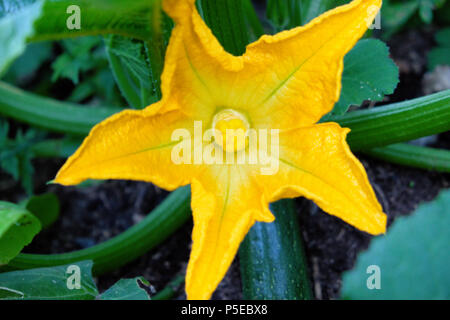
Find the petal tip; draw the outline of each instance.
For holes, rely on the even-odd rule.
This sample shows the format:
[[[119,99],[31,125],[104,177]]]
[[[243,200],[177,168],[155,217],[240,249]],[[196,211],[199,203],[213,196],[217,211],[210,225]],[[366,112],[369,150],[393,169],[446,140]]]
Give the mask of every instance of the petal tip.
[[[379,212],[375,218],[374,216],[374,223],[370,226],[368,227],[366,231],[372,235],[376,236],[377,235],[383,235],[386,233],[387,229],[387,215],[383,212]]]

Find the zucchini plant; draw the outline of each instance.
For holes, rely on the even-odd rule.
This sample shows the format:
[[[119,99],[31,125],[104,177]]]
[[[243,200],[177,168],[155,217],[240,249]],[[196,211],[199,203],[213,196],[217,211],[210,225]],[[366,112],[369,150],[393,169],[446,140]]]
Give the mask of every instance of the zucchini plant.
[[[314,201],[322,210],[371,235],[387,234],[386,238],[376,239],[367,254],[361,257],[356,268],[344,276],[343,297],[349,299],[386,297],[404,298],[393,292],[410,278],[423,273],[427,266],[398,277],[400,282],[388,288],[385,295],[371,296],[360,287],[361,270],[369,262],[390,268],[398,251],[413,262],[418,253],[408,248],[400,225],[418,227],[417,221],[436,229],[443,244],[446,230],[437,228],[437,216],[445,210],[444,206],[434,208],[428,219],[424,214],[395,224],[391,237],[386,216],[356,152],[397,164],[445,173],[450,173],[450,151],[410,144],[411,140],[447,132],[450,128],[450,89],[406,101],[387,103],[400,81],[398,68],[392,59],[384,41],[403,28],[416,12],[427,24],[432,22],[433,11],[444,6],[444,1],[415,1],[408,15],[400,19],[396,1],[367,0],[339,1],[319,0],[266,0],[264,11],[251,0],[88,0],[73,1],[57,0],[0,0],[0,121],[0,168],[21,182],[29,197],[22,203],[0,202],[0,299],[171,299],[183,284],[188,299],[210,299],[238,253],[244,299],[314,299],[295,198],[303,197]],[[139,223],[107,241],[82,250],[57,254],[20,253],[40,231],[59,219],[59,203],[53,194],[33,195],[33,159],[66,158],[56,176],[48,177],[49,183],[72,187],[88,180],[124,179],[149,182],[171,193]],[[191,254],[185,275],[178,276],[161,292],[149,295],[151,285],[144,278],[123,279],[100,295],[92,278],[115,270],[157,247],[192,217],[194,224]],[[83,276],[80,292],[67,291],[66,270],[79,270]],[[70,84],[71,91],[58,100],[49,88],[57,81]],[[448,283],[440,291],[417,295],[426,298],[449,298]],[[430,66],[444,62],[441,48],[432,52]],[[48,80],[35,85],[25,80],[36,72]],[[436,256],[435,272],[443,271],[446,255]],[[434,240],[425,233],[416,246],[429,246]],[[382,248],[386,253],[385,260],[375,261],[376,252]],[[377,31],[380,10],[387,18]],[[418,297],[405,290],[405,298]],[[436,201],[447,201],[446,193]]]

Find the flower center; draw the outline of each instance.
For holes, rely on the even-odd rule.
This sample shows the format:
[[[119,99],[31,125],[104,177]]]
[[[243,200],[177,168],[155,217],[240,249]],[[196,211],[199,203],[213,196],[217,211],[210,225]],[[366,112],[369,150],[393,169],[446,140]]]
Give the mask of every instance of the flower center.
[[[213,125],[215,142],[227,152],[237,152],[247,147],[248,143],[248,131],[250,127],[248,120],[243,114],[232,109],[224,109],[216,114],[213,119]]]

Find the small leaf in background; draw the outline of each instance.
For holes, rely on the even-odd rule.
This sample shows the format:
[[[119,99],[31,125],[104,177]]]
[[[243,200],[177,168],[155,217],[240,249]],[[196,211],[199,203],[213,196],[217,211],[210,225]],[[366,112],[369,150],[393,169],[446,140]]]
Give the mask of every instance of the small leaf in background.
[[[387,39],[397,32],[401,30],[414,16],[418,15],[423,22],[429,24],[433,21],[434,11],[445,4],[446,0],[410,0],[408,1],[384,0],[381,12],[383,29],[383,38]]]
[[[450,263],[450,253],[449,249],[450,237],[449,229],[450,223],[450,190],[441,193],[434,201],[420,206],[412,216],[398,218],[388,231],[386,236],[380,237],[373,240],[368,250],[359,255],[355,269],[345,273],[343,278],[342,299],[423,299],[429,300],[434,299],[450,299],[450,274],[448,270]],[[379,288],[368,289],[368,283],[373,267],[379,268]]]
[[[419,5],[417,0],[400,2],[395,2],[392,0],[384,0],[381,11],[383,36],[384,40],[389,38],[398,31],[405,25],[418,9]]]
[[[156,101],[155,91],[152,84],[152,75],[149,64],[145,46],[143,42],[120,36],[107,36],[105,40],[109,61],[118,85],[124,97],[133,108],[140,109]],[[149,93],[147,97],[143,97],[141,93]]]
[[[31,161],[34,155],[32,148],[34,144],[42,139],[42,135],[37,131],[30,129],[23,133],[20,129],[17,133],[15,139],[9,139],[8,134],[9,128],[8,123],[4,121],[0,121],[0,169],[11,175],[16,180],[20,180],[23,188],[29,196],[33,193],[33,181],[32,179],[34,171]]]
[[[423,22],[429,24],[432,22],[433,18],[433,11],[437,8],[441,7],[445,2],[447,0],[419,0],[419,14]]]
[[[344,63],[344,70],[342,78],[342,89],[340,99],[335,106],[331,113],[334,115],[341,115],[345,113],[351,105],[360,106],[365,100],[376,101],[382,101],[385,95],[393,93],[399,81],[399,72],[398,68],[390,57],[388,47],[382,41],[374,39],[365,39],[358,42],[354,48],[345,56]]]
[[[428,57],[428,69],[433,70],[436,66],[441,65],[450,65],[450,28],[445,28],[436,33],[435,38],[438,45],[430,51]]]
[[[0,23],[0,77],[13,61],[24,52],[26,45],[26,39],[33,35],[34,31],[33,23],[41,14],[43,1],[38,1],[27,6],[17,4],[12,6],[10,1],[1,0],[0,3],[1,14]]]
[[[60,205],[58,197],[52,193],[48,193],[40,195],[31,197],[25,204],[25,208],[39,219],[43,228],[46,228],[55,222],[59,218]]]
[[[0,273],[0,299],[9,300],[13,299],[36,300],[92,300],[96,298],[98,294],[97,289],[92,277],[92,271],[93,261],[83,261],[68,265],[9,272],[5,273]]]
[[[4,80],[11,83],[17,83],[21,84],[26,81],[37,72],[41,65],[52,57],[52,43],[48,42],[41,42],[39,43],[32,43],[27,45],[25,52],[14,61],[10,67],[5,75]]]
[[[142,277],[138,277],[133,279],[122,279],[120,280],[100,296],[100,300],[151,300],[151,299],[146,289],[150,288],[150,284]]]
[[[65,40],[61,42],[64,52],[52,64],[53,71],[52,81],[56,81],[60,78],[66,78],[71,80],[74,84],[78,84],[79,80],[79,75],[81,72],[85,72],[97,66],[95,61],[93,51],[98,48],[101,43],[101,37],[82,37],[78,38]]]
[[[41,224],[37,218],[25,209],[17,205],[11,203],[0,201],[0,266],[6,264],[18,254],[19,254],[23,247],[29,244],[33,238],[41,229]],[[0,279],[0,283],[3,287],[3,283]]]

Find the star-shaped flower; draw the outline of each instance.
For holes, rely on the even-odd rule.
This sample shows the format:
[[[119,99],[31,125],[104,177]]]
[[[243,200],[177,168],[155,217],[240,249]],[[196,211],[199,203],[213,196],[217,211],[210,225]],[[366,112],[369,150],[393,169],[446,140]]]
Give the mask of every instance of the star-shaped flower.
[[[96,126],[76,153],[70,158],[57,175],[55,182],[64,185],[75,185],[87,179],[126,179],[149,181],[169,191],[191,183],[194,226],[192,237],[193,244],[186,277],[186,291],[189,299],[208,299],[224,276],[246,234],[255,221],[271,222],[275,219],[267,207],[269,203],[284,198],[303,196],[314,201],[325,211],[368,233],[379,234],[385,231],[386,217],[370,185],[364,168],[352,154],[346,142],[348,130],[335,123],[315,124],[332,109],[340,94],[344,56],[365,32],[381,5],[381,0],[357,0],[323,14],[306,25],[271,36],[265,36],[248,46],[244,56],[233,56],[224,50],[197,12],[194,0],[163,0],[164,9],[176,22],[167,51],[162,79],[163,100],[140,111],[126,110],[109,118]],[[224,138],[231,129],[241,132],[231,143]],[[216,155],[228,155],[232,161],[222,161]],[[258,135],[268,134],[267,139],[258,140]],[[244,161],[237,161],[238,155],[244,156]],[[259,153],[267,149],[274,152]]]

